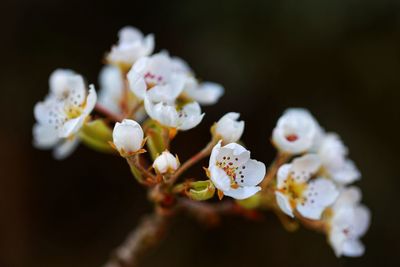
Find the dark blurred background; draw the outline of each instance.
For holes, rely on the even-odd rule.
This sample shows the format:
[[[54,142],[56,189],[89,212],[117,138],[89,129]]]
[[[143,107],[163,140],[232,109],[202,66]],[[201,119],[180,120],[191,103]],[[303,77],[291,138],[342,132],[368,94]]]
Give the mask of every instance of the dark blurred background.
[[[0,108],[2,121],[0,133],[0,267],[100,267],[113,248],[118,245],[143,214],[151,210],[144,191],[133,180],[124,161],[119,158],[96,153],[82,146],[68,159],[60,162],[53,160],[50,152],[32,149],[31,129],[34,122],[32,111],[34,104],[48,93],[48,75],[57,67],[70,68],[84,75],[88,81],[96,83],[103,55],[117,39],[116,33],[122,26],[133,25],[148,33],[155,32],[157,50],[164,49],[187,60],[201,78],[222,83],[227,92],[218,105],[204,108],[207,115],[198,129],[182,133],[174,144],[173,152],[177,152],[182,160],[202,147],[209,137],[208,127],[227,111],[239,111],[246,122],[244,140],[251,149],[254,157],[267,163],[273,159],[274,151],[268,140],[277,119],[284,109],[295,106],[309,108],[326,129],[338,132],[350,149],[350,154],[363,173],[363,179],[357,184],[363,189],[365,202],[373,212],[372,226],[364,239],[367,249],[365,256],[358,259],[337,259],[322,235],[303,229],[293,234],[287,233],[273,215],[268,215],[263,223],[255,223],[236,218],[226,218],[222,227],[207,230],[189,218],[179,218],[164,243],[143,262],[143,266],[232,266],[399,266],[399,182],[400,20],[400,0],[291,0],[237,1],[233,0],[173,1],[156,1],[2,0],[0,4],[1,55],[0,74]],[[185,146],[188,141],[194,146]]]

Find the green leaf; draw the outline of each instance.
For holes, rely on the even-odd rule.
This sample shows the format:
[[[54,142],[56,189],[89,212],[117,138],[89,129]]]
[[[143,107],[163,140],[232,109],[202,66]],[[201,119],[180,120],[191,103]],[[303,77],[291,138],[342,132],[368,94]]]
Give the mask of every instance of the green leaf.
[[[163,126],[155,120],[149,119],[143,123],[143,128],[146,134],[147,140],[146,144],[147,144],[148,149],[153,160],[155,160],[155,158],[169,147],[169,128]]]

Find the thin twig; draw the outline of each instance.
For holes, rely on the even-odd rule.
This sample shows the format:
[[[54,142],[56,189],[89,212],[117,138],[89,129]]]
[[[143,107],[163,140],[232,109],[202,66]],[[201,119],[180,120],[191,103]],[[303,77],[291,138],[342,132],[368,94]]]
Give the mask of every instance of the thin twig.
[[[147,252],[161,242],[164,236],[169,223],[169,218],[161,215],[153,214],[143,218],[139,225],[129,234],[127,238],[115,251],[109,260],[103,267],[134,267],[139,266],[139,262]]]
[[[191,167],[198,162],[204,158],[210,155],[212,149],[216,143],[216,141],[212,140],[200,151],[192,157],[189,159],[183,164],[181,166],[174,174],[169,180],[170,185],[174,184],[181,174],[182,174]]]
[[[270,166],[264,179],[261,184],[261,187],[265,190],[271,182],[275,177],[280,167],[281,166],[289,160],[291,156],[288,154],[282,153],[278,153],[278,154],[275,159]]]

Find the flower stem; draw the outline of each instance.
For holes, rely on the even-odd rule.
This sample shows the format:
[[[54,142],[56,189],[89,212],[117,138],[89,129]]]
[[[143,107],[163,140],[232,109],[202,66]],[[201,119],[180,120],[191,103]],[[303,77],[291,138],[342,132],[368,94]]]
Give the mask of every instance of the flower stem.
[[[280,167],[281,166],[289,160],[291,156],[290,154],[282,153],[278,153],[278,154],[275,159],[270,166],[264,179],[261,184],[262,189],[264,190],[268,187],[271,182],[275,177]]]
[[[138,226],[131,232],[123,243],[115,251],[104,267],[134,267],[139,266],[139,262],[147,252],[161,242],[169,225],[169,218],[158,214],[153,214],[144,217]]]
[[[211,152],[217,141],[213,139],[200,151],[192,157],[189,159],[183,164],[181,166],[174,174],[169,180],[169,184],[173,185],[179,177],[182,174],[191,167],[198,162],[204,158],[210,155]]]
[[[123,120],[124,118],[121,116],[114,113],[108,109],[104,106],[98,103],[97,102],[95,108],[97,112],[101,113],[107,117],[109,119],[114,122],[119,122]]]
[[[138,181],[142,184],[148,185],[147,180],[148,179],[152,179],[150,180],[155,181],[156,179],[155,175],[149,171],[141,164],[139,155],[135,155],[131,156],[126,158],[126,159],[131,169],[132,173]]]

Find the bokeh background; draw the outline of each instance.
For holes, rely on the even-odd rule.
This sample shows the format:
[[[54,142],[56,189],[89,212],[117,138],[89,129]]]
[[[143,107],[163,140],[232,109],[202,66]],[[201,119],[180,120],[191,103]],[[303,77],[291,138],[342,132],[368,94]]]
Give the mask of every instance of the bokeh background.
[[[198,129],[182,133],[173,146],[183,160],[199,149],[209,138],[208,127],[227,111],[239,111],[246,122],[244,140],[251,149],[254,157],[267,163],[273,159],[274,151],[268,140],[278,116],[288,107],[305,107],[311,110],[325,128],[339,133],[350,148],[350,155],[362,171],[363,179],[357,184],[363,189],[365,202],[373,212],[372,226],[364,240],[367,247],[365,256],[358,259],[337,259],[322,235],[303,229],[293,234],[285,232],[274,215],[267,215],[263,223],[255,223],[228,217],[220,228],[206,229],[189,218],[179,218],[161,246],[147,257],[142,266],[162,266],[166,267],[195,266],[399,266],[399,200],[400,46],[400,0],[291,0],[237,1],[233,0],[163,1],[2,0],[0,4],[0,91],[0,267],[88,267],[101,266],[113,248],[118,245],[143,214],[151,210],[144,191],[134,182],[124,161],[119,158],[102,155],[81,146],[69,159],[60,162],[52,159],[50,152],[33,150],[31,143],[31,129],[34,122],[32,111],[34,104],[46,95],[48,88],[48,76],[56,67],[71,68],[84,75],[88,81],[96,83],[104,54],[116,40],[117,31],[124,25],[133,25],[148,33],[155,32],[157,50],[165,49],[187,60],[201,78],[222,83],[227,92],[218,105],[205,108],[206,116]]]

